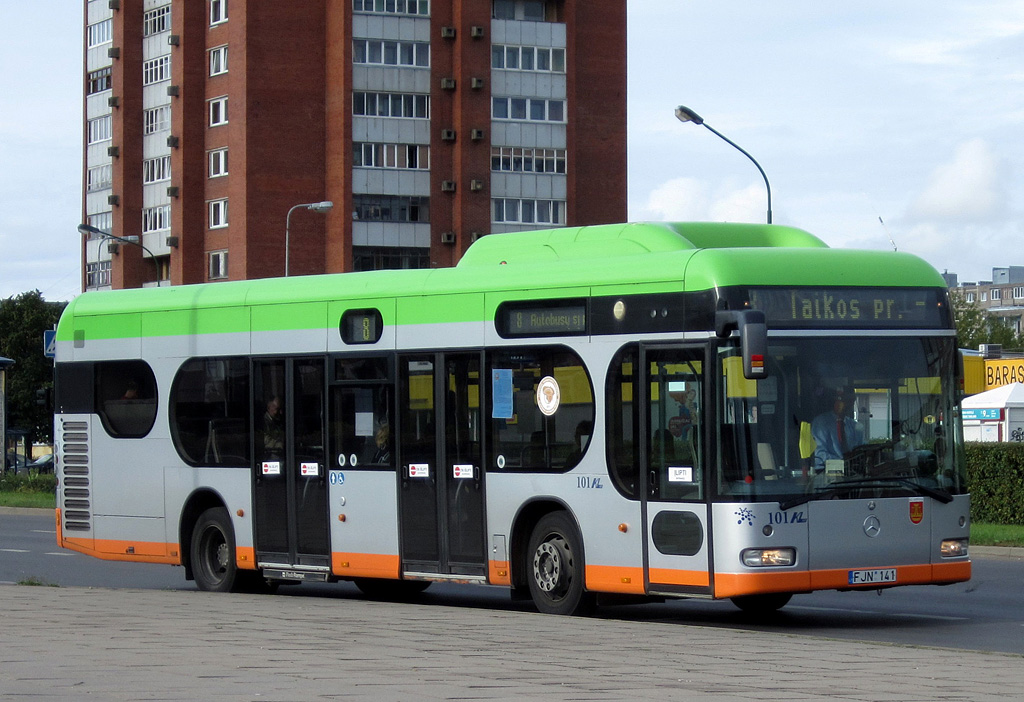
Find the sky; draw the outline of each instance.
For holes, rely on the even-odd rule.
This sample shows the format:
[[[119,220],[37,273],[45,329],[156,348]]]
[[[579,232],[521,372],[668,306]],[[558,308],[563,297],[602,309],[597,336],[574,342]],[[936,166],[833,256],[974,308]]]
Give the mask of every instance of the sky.
[[[900,0],[750,2],[746,0],[628,0],[628,213],[630,221],[765,221],[767,207],[765,183],[751,161],[705,128],[676,121],[673,108],[682,103],[756,158],[770,180],[774,223],[804,228],[834,247],[906,251],[922,257],[940,271],[957,273],[961,282],[991,279],[991,268],[1024,263],[1024,4],[1017,0]],[[0,48],[0,64],[7,67],[0,103],[0,299],[38,288],[47,300],[68,300],[80,292],[80,245],[76,227],[82,217],[82,3],[78,0],[0,0],[0,20],[8,28]]]

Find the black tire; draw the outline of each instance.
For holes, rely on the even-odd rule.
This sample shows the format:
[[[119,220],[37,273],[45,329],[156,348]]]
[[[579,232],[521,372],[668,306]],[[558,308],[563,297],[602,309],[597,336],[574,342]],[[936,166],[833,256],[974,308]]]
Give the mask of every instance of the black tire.
[[[784,606],[790,601],[792,594],[788,593],[768,593],[766,594],[750,595],[734,597],[730,599],[738,608],[747,613],[754,614],[768,614],[776,611]]]
[[[541,518],[531,534],[527,551],[525,568],[531,597],[538,611],[549,614],[568,615],[584,615],[592,612],[596,602],[595,594],[585,591],[585,565],[582,540],[572,519],[564,512],[552,512]]]
[[[214,592],[233,592],[239,577],[235,557],[235,542],[232,525],[227,511],[222,507],[214,507],[204,511],[197,520],[192,536],[190,550],[192,574],[199,590]]]
[[[372,599],[395,601],[401,601],[411,599],[422,593],[431,585],[431,581],[415,580],[398,580],[371,578],[355,578],[354,583],[363,594]]]

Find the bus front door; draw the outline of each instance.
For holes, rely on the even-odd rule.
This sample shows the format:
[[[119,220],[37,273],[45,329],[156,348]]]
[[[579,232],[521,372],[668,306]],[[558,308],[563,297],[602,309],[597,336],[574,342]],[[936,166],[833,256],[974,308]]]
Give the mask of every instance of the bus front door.
[[[255,545],[257,562],[268,578],[327,580],[330,570],[324,428],[324,361],[320,358],[288,358],[284,359],[263,359],[253,362],[254,400],[253,406],[254,462],[253,468]]]
[[[486,572],[481,401],[481,356],[477,353],[450,353],[400,356],[399,477],[401,549],[403,573],[407,576],[448,576],[463,579],[483,579]]]
[[[641,449],[645,541],[644,556],[646,582],[648,593],[710,595],[708,510],[706,500],[704,461],[704,346],[641,346],[641,402],[647,409],[641,413],[641,435],[648,437]]]

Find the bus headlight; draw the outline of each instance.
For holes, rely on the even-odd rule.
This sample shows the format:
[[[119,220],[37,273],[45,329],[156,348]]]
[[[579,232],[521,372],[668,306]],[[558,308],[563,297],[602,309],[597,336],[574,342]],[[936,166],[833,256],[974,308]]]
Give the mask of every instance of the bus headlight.
[[[780,566],[792,566],[795,562],[795,548],[752,548],[741,551],[741,559],[744,565],[751,567]]]
[[[969,539],[948,539],[942,541],[940,548],[941,556],[947,558],[960,557],[964,557],[968,555],[969,547]]]

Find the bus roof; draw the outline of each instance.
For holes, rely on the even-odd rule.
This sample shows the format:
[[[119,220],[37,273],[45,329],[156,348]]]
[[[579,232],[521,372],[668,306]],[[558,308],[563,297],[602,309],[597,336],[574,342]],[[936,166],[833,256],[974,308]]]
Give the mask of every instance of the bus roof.
[[[603,225],[487,235],[473,244],[456,267],[421,270],[383,271],[317,275],[85,293],[69,303],[66,318],[180,310],[222,309],[249,306],[486,293],[509,294],[512,299],[534,299],[613,294],[696,291],[739,285],[922,287],[946,287],[942,278],[932,267],[914,255],[884,251],[833,249],[807,231],[779,225],[712,223],[637,223]],[[438,305],[437,318],[429,321],[445,320],[445,305]],[[68,340],[71,330],[58,329],[58,339]]]

